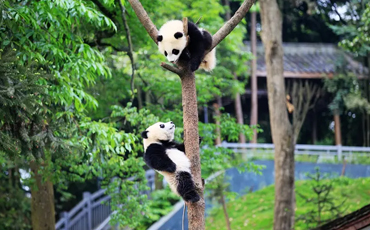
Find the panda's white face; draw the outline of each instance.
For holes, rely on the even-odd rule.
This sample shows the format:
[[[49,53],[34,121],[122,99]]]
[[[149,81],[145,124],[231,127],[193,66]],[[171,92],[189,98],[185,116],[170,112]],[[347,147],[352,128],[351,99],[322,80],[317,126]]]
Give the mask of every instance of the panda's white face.
[[[166,22],[160,29],[158,33],[157,39],[159,51],[166,56],[167,60],[171,62],[174,62],[178,60],[183,50],[185,49],[187,41],[184,35],[183,28],[183,22],[179,20],[173,20]]]
[[[144,142],[144,151],[150,144],[154,143],[158,143],[161,141],[173,141],[174,137],[175,127],[174,123],[171,121],[166,123],[162,122],[158,122],[154,124],[149,127],[144,131],[141,134],[143,138]]]

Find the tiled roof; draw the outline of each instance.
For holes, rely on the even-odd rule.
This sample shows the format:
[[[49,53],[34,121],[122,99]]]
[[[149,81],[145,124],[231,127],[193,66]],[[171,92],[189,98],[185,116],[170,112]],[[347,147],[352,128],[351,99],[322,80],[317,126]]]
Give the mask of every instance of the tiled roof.
[[[366,227],[370,226],[370,205],[366,205],[360,209],[340,218],[338,218],[315,229],[313,230],[345,230],[352,229],[350,230],[364,229],[364,227]]]
[[[284,75],[287,77],[305,77],[309,78],[313,77],[320,78],[326,75],[335,73],[336,67],[339,63],[344,63],[340,60],[346,60],[348,64],[348,69],[360,77],[362,77],[368,73],[368,69],[360,63],[356,61],[343,51],[338,48],[333,44],[300,43],[283,43],[284,53]],[[262,43],[257,43],[257,76],[266,76],[266,69],[264,57],[264,52]],[[250,43],[246,41],[246,49],[250,51]]]

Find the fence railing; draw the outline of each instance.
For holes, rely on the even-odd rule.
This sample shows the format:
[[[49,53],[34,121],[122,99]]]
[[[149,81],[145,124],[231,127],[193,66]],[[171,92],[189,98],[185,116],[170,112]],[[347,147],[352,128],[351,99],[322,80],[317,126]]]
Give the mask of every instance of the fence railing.
[[[110,203],[111,197],[105,194],[106,189],[101,189],[96,192],[92,194],[88,192],[83,192],[83,200],[79,203],[71,210],[68,212],[62,212],[59,220],[56,224],[56,230],[105,230],[109,228],[109,222],[112,211]],[[146,178],[151,192],[154,188],[154,170],[147,170],[146,173]]]
[[[310,155],[323,156],[321,155],[337,157],[340,162],[343,158],[349,159],[353,158],[355,154],[355,156],[370,156],[370,147],[361,147],[343,146],[339,145],[335,146],[319,145],[315,145],[295,144],[295,155]],[[239,143],[234,143],[222,142],[221,146],[225,148],[229,148],[241,153],[245,152],[253,156],[260,154],[266,154],[274,152],[274,144],[262,144],[256,143],[258,144],[246,143],[243,144]]]
[[[61,217],[56,226],[56,230],[105,230],[109,228],[109,222],[112,211],[110,205],[110,196],[105,195],[105,189],[102,189],[92,194],[87,192],[83,193],[83,200],[68,212],[61,213]],[[297,144],[295,147],[295,155],[308,155],[325,156],[338,157],[338,161],[344,158],[343,157],[352,159],[353,155],[360,156],[366,156],[370,157],[370,147],[333,146],[319,145],[305,145]],[[222,142],[221,147],[233,149],[235,152],[246,153],[250,156],[254,156],[273,153],[274,149],[274,144],[256,144],[244,143],[246,144]],[[154,190],[154,170],[148,170],[146,173],[146,177],[150,191]]]

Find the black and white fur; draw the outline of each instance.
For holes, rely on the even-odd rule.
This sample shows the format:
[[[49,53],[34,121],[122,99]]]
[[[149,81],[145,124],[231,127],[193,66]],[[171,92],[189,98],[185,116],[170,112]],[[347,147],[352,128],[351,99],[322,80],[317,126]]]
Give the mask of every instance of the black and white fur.
[[[198,28],[194,23],[188,21],[188,31],[189,41],[187,46],[187,40],[184,35],[183,26],[183,22],[179,20],[172,20],[165,23],[160,29],[158,33],[157,39],[159,51],[167,57],[168,61],[172,62],[176,62],[179,60],[190,61],[190,65],[191,71],[196,71],[199,67],[207,71],[210,71],[215,68],[216,64],[216,52],[215,48],[210,51],[206,56],[205,52],[211,48],[212,42],[212,37],[210,33],[202,28]]]
[[[154,169],[164,176],[172,191],[183,198],[185,202],[190,202],[194,203],[200,200],[200,196],[196,191],[192,175],[190,169],[191,163],[185,152],[185,148],[184,143],[180,144],[173,141],[174,138],[175,124],[171,121],[166,123],[160,122],[154,124],[141,133],[143,138],[145,155],[144,153],[144,160],[148,166]]]

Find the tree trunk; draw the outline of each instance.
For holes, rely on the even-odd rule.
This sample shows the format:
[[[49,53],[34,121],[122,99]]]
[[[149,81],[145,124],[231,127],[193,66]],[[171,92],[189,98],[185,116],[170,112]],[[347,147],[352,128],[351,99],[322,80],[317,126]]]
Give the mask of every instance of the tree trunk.
[[[235,100],[234,101],[236,117],[238,124],[243,125],[244,125],[243,116],[242,105],[241,101],[241,97],[240,93],[237,92],[235,96]],[[230,20],[231,16],[231,13],[229,0],[224,0],[224,6],[226,6],[225,19],[226,21]],[[243,133],[240,133],[239,136],[239,143],[246,143],[245,136]],[[234,74],[234,80],[236,81],[238,80],[236,74]]]
[[[241,125],[244,125],[243,117],[242,106],[240,93],[237,93],[235,99],[235,109],[236,113],[237,123]],[[242,133],[240,133],[239,136],[239,143],[246,143],[245,135]]]
[[[184,126],[184,139],[186,151],[191,163],[191,170],[198,192],[202,199],[196,203],[188,203],[188,221],[190,230],[201,230],[205,229],[205,202],[203,198],[204,185],[203,185],[201,177],[201,171],[199,147],[198,120],[198,113],[196,92],[195,79],[194,73],[190,71],[190,63],[182,63],[178,61],[178,68],[161,62],[162,67],[170,71],[179,75],[181,79],[182,91],[183,118]],[[212,38],[212,44],[211,49],[217,46],[238,24],[243,18],[254,2],[254,0],[245,0],[241,5],[232,18],[219,29]],[[157,43],[157,37],[158,31],[141,4],[138,0],[129,0],[130,3],[138,18],[152,39]],[[184,30],[187,31],[187,18],[184,18]]]
[[[220,201],[222,205],[225,219],[226,221],[227,229],[230,230],[231,230],[231,226],[228,214],[225,200],[224,195],[222,192],[221,195]]]
[[[142,109],[143,108],[142,93],[140,86],[139,88],[138,86],[137,90],[137,94],[138,106],[138,110]]]
[[[335,144],[338,145],[342,145],[341,130],[340,117],[337,112],[335,112],[334,116],[334,120],[335,136]]]
[[[256,49],[257,45],[256,28],[256,12],[251,12],[251,38],[250,36],[251,44],[251,50],[254,57],[252,60],[251,82],[251,114],[250,125],[257,125],[258,121],[258,99],[257,95],[258,91],[257,78],[256,74],[257,70],[257,53]],[[257,143],[257,130],[253,130],[253,136],[251,142],[252,143]]]
[[[313,121],[312,128],[313,126],[312,135],[312,143],[315,145],[317,141],[317,115],[315,110],[313,110]]]
[[[369,111],[366,111],[366,113],[367,127],[365,128],[366,132],[366,146],[370,146],[370,116]],[[370,70],[369,72],[367,78],[365,81],[366,88],[365,89],[365,94],[368,101],[370,101],[370,85],[369,87],[370,81]],[[367,59],[367,67],[370,68],[370,52],[368,52]]]
[[[33,179],[35,183],[31,188],[31,197],[32,195],[31,207],[32,229],[37,230],[55,230],[55,220],[54,201],[54,197],[53,186],[52,182],[48,179],[43,183],[42,176],[38,173],[39,167],[38,163],[32,161],[30,164],[33,175]]]
[[[295,211],[293,207],[294,179],[294,140],[292,126],[289,121],[286,106],[285,87],[283,73],[283,59],[282,36],[282,18],[276,0],[260,0],[261,9],[262,29],[262,40],[264,44],[265,52],[265,59],[267,74],[268,102],[272,137],[275,148],[275,197],[274,220],[274,230],[288,230],[293,228],[292,221]]]
[[[205,229],[205,202],[203,198],[203,190],[204,190],[201,177],[201,170],[199,150],[198,118],[197,98],[196,94],[195,77],[194,73],[188,71],[181,77],[182,93],[183,116],[184,128],[184,138],[185,148],[188,156],[191,162],[191,171],[198,190],[199,194],[202,198],[199,202],[195,203],[187,203],[188,209],[188,222],[189,230]]]
[[[217,99],[217,103],[215,103],[213,104],[214,110],[214,115],[216,126],[216,136],[215,145],[220,145],[222,141],[221,138],[221,131],[220,126],[221,114],[220,107],[222,107],[222,102],[221,97],[218,96]]]

